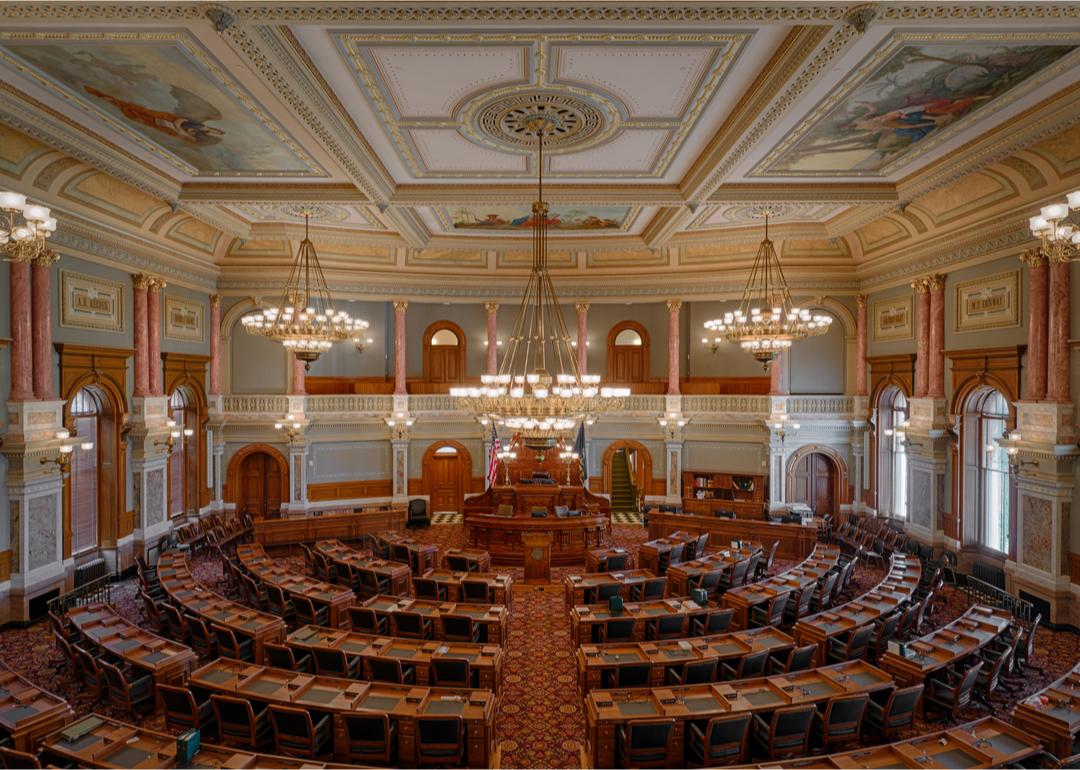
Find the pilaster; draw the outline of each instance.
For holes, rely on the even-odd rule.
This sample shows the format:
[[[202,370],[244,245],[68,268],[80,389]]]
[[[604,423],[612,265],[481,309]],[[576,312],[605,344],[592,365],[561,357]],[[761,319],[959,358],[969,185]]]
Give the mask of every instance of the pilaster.
[[[946,476],[948,464],[949,437],[945,398],[920,397],[909,400],[909,423],[904,430],[907,443],[908,465],[908,531],[922,542],[932,545],[945,545],[944,520],[949,504]]]
[[[409,441],[408,434],[391,439],[392,456],[392,497],[394,502],[406,502],[408,498],[408,475]]]
[[[300,436],[290,441],[289,446],[290,482],[289,501],[289,510],[306,510],[308,503],[307,488],[308,484],[307,477],[308,457],[310,444],[304,437]]]
[[[167,397],[150,396],[143,398],[133,398],[130,419],[130,453],[134,499],[130,503],[136,513],[133,546],[135,554],[142,554],[154,546],[172,527],[167,513],[168,499],[168,464],[169,448],[167,443],[169,432],[166,422],[169,418]]]

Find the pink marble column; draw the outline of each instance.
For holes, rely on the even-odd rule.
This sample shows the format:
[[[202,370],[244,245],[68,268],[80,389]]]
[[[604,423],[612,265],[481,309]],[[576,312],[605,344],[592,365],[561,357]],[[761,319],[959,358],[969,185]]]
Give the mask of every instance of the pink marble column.
[[[150,395],[149,372],[149,361],[147,331],[148,314],[147,307],[148,302],[147,297],[149,283],[151,279],[144,274],[133,274],[134,325],[134,397],[146,397]]]
[[[577,362],[579,375],[587,374],[587,320],[589,307],[589,303],[579,303],[576,305],[577,315]]]
[[[220,301],[220,294],[212,294],[210,298],[210,358],[209,381],[209,395],[221,395],[220,341],[220,318],[221,314]]]
[[[680,395],[679,320],[679,315],[681,307],[681,300],[674,299],[666,301],[669,312],[669,328],[668,347],[669,351],[668,368],[668,395]]]
[[[162,369],[160,351],[161,329],[161,292],[167,285],[162,279],[150,279],[148,286],[147,302],[148,372],[148,384],[151,396],[163,396]]]
[[[1045,399],[1047,394],[1048,306],[1048,269],[1046,259],[1039,250],[1033,250],[1023,256],[1022,260],[1029,265],[1029,323],[1029,338],[1027,352],[1027,373],[1026,400],[1036,401]]]
[[[784,384],[783,377],[784,353],[778,353],[776,358],[769,364],[770,384],[770,395],[787,395],[787,389]]]
[[[12,402],[34,400],[33,377],[31,305],[31,286],[30,265],[29,261],[15,260],[10,263],[10,303],[11,365],[11,390],[9,398]]]
[[[46,255],[33,260],[32,274],[33,381],[34,396],[40,400],[50,400],[56,397],[53,385],[52,346],[51,331],[51,264],[58,258],[50,252]]]
[[[923,397],[927,395],[929,387],[929,348],[930,326],[930,303],[929,288],[926,279],[919,279],[911,284],[917,294],[917,322],[918,326],[915,397]]]
[[[305,372],[305,362],[294,355],[292,358],[292,384],[291,395],[306,395]]]
[[[1049,267],[1049,279],[1048,302],[1049,302],[1047,400],[1059,403],[1067,403],[1071,401],[1070,386],[1070,347],[1068,342],[1070,327],[1070,263],[1066,260],[1062,261],[1052,260]]]
[[[498,373],[497,325],[497,312],[499,307],[498,303],[485,303],[487,328],[487,374],[493,375]]]
[[[856,357],[855,396],[867,396],[867,299],[865,295],[859,293],[856,297]]]
[[[927,279],[929,290],[929,328],[928,395],[937,398],[945,397],[944,380],[944,327],[945,323],[944,304],[944,275],[936,274],[931,276]]]
[[[394,395],[407,395],[406,378],[406,310],[409,302],[405,300],[394,301],[395,319],[395,384]]]

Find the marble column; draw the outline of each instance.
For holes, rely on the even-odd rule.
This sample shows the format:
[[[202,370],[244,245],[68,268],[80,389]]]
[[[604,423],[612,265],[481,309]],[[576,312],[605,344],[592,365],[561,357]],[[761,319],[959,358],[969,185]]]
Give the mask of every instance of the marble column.
[[[666,302],[669,311],[668,338],[668,384],[667,395],[680,395],[680,367],[679,338],[679,315],[682,302],[678,299],[671,299]]]
[[[785,353],[777,353],[776,358],[769,364],[770,384],[770,395],[774,396],[787,395],[787,389],[784,384],[783,369],[785,357]]]
[[[856,298],[856,359],[855,396],[867,396],[867,297],[860,293]]]
[[[928,395],[937,398],[945,397],[944,380],[944,328],[945,324],[944,301],[944,291],[945,275],[935,274],[926,278],[929,291],[929,349],[928,372]]]
[[[1048,311],[1048,270],[1046,258],[1039,250],[1032,250],[1023,256],[1022,261],[1029,265],[1029,324],[1029,335],[1026,366],[1027,370],[1026,396],[1025,400],[1036,401],[1045,399],[1047,391]]]
[[[51,333],[51,264],[59,258],[50,251],[46,255],[35,258],[32,264],[32,276],[33,379],[34,396],[40,400],[51,400],[57,398],[53,386],[52,344]]]
[[[930,327],[930,305],[929,286],[926,279],[920,278],[911,284],[917,295],[917,322],[918,326],[915,397],[923,397],[927,395],[929,387],[929,349]]]
[[[11,389],[9,397],[10,401],[27,401],[34,400],[32,333],[30,261],[13,259],[10,263],[10,332],[12,340],[11,345]]]
[[[221,395],[221,388],[220,332],[221,312],[220,302],[221,298],[219,294],[212,294],[210,298],[210,331],[209,336],[210,354],[209,395]]]
[[[164,396],[162,381],[163,377],[160,351],[161,329],[161,292],[167,285],[162,279],[151,279],[148,285],[147,304],[148,372],[148,383],[151,396]]]
[[[406,378],[406,311],[409,301],[403,300],[394,301],[395,321],[395,342],[394,346],[395,362],[394,368],[395,374],[395,384],[394,395],[407,395]]]
[[[133,323],[134,337],[134,396],[142,398],[150,395],[148,342],[147,335],[147,325],[148,313],[147,309],[148,289],[150,278],[144,274],[132,274],[133,283],[134,315]]]
[[[589,307],[589,303],[579,303],[576,305],[577,315],[577,362],[579,375],[583,375],[587,373],[587,319]]]
[[[485,303],[487,327],[487,374],[493,375],[498,373],[497,325],[497,312],[499,307],[498,303],[493,302]]]
[[[1066,260],[1051,260],[1049,267],[1049,286],[1048,295],[1049,309],[1048,332],[1048,351],[1047,400],[1059,403],[1067,403],[1071,401],[1070,386],[1070,347],[1069,343],[1070,319],[1070,262]]]
[[[294,355],[292,357],[292,382],[291,395],[306,395],[305,378],[305,362]]]

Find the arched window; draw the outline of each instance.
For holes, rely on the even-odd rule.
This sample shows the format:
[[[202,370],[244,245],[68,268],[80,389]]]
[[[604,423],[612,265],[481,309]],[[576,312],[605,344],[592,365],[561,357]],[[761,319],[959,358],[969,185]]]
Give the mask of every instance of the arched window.
[[[433,323],[424,332],[424,357],[423,361],[424,381],[435,383],[456,383],[464,381],[466,376],[466,349],[464,332],[455,324],[446,320]]]
[[[1009,553],[1011,539],[1010,524],[1011,494],[1007,453],[996,441],[1008,431],[1009,405],[1002,393],[992,388],[982,388],[973,392],[966,400],[962,428],[963,478],[963,497],[966,531],[973,534],[975,541],[985,547],[1001,553]]]
[[[198,509],[198,409],[194,398],[185,387],[180,387],[170,396],[170,417],[176,424],[174,430],[180,434],[176,440],[169,457],[168,465],[169,483],[169,517],[179,516]],[[191,432],[191,436],[186,435],[187,430]]]
[[[98,476],[98,454],[101,441],[99,436],[101,405],[96,395],[84,387],[77,391],[71,399],[70,410],[71,423],[75,434],[83,441],[95,443],[92,449],[80,449],[71,453],[71,464],[69,480],[72,541],[72,554],[77,555],[95,549],[99,544],[99,533],[98,524],[100,505],[100,488]]]
[[[638,383],[647,381],[649,376],[649,337],[645,327],[634,321],[624,321],[617,324],[609,331],[607,343],[607,379],[614,383]]]
[[[877,504],[879,513],[906,519],[908,514],[908,469],[906,449],[901,426],[908,418],[908,402],[902,391],[893,385],[883,390],[878,400],[877,419],[878,438],[877,443]]]

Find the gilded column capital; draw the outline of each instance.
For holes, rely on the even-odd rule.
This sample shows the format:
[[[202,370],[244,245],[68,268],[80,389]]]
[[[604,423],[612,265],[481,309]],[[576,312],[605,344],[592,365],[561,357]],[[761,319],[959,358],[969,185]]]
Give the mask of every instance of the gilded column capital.
[[[133,287],[138,290],[145,290],[149,288],[150,284],[153,279],[148,275],[143,273],[139,273],[135,274],[132,274]]]
[[[590,307],[590,303],[586,302],[580,302],[576,304],[576,309],[579,314],[587,313]]]
[[[674,313],[679,311],[681,307],[682,303],[682,299],[669,299],[665,302],[670,312]]]
[[[498,311],[499,307],[499,303],[495,302],[488,302],[484,304],[486,312],[490,315],[494,314]]]
[[[54,262],[59,260],[59,254],[47,249],[31,259],[33,265],[40,267],[49,267]]]
[[[154,292],[156,293],[161,291],[167,287],[167,282],[160,278],[151,278],[148,283],[147,287],[150,292]]]
[[[918,294],[924,294],[929,292],[929,286],[928,279],[924,278],[919,278],[912,281],[911,286]]]
[[[1047,258],[1041,249],[1037,247],[1029,250],[1020,256],[1020,262],[1027,265],[1031,268],[1036,268],[1041,267],[1047,264]]]
[[[1055,250],[1055,253],[1052,253],[1046,257],[1050,263],[1068,263],[1072,261],[1070,253],[1064,250],[1059,251]]]
[[[210,294],[209,299],[211,307],[216,307],[220,306],[221,298],[221,294]]]
[[[858,308],[865,308],[867,305],[867,301],[868,299],[866,295],[860,293],[855,296],[856,304]]]
[[[408,300],[394,300],[393,304],[395,311],[400,311],[404,312],[407,308],[409,303]]]
[[[943,291],[945,283],[945,274],[933,274],[925,278],[929,291],[934,292]]]

